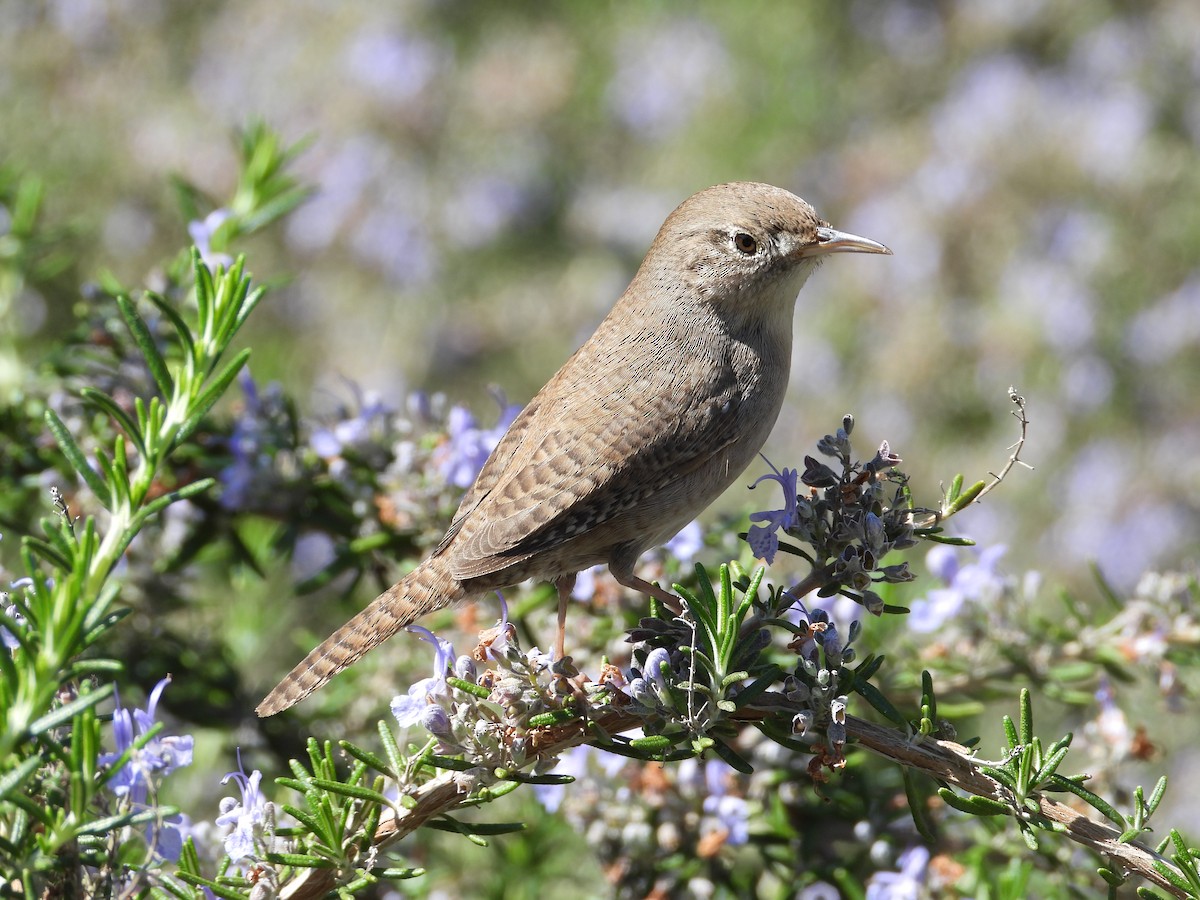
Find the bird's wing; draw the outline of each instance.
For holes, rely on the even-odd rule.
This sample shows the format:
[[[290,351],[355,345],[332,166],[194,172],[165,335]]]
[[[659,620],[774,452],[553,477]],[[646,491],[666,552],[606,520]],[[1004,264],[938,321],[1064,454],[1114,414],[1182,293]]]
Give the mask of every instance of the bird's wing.
[[[738,438],[738,391],[731,374],[705,385],[679,383],[679,374],[661,370],[650,379],[628,381],[635,389],[615,393],[602,390],[605,379],[582,379],[577,384],[553,383],[547,386],[513,424],[465,500],[441,548],[448,553],[453,576],[459,580],[489,574],[588,531],[647,501],[717,456]],[[688,422],[686,433],[671,423]]]
[[[489,495],[497,483],[505,476],[507,463],[513,458],[524,439],[531,431],[536,432],[535,424],[544,398],[539,394],[530,401],[515,418],[484,464],[475,480],[467,490],[462,498],[447,532],[435,550],[434,555],[443,553],[458,535],[471,512]]]

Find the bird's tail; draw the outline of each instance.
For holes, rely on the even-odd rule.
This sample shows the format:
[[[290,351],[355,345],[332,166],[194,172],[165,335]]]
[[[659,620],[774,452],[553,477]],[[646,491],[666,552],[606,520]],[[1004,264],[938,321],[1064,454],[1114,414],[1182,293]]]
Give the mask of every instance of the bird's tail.
[[[466,590],[449,573],[447,564],[434,556],[386,591],[308,654],[266,697],[255,709],[262,718],[286,710],[323,686],[335,675],[421,616],[466,598]]]

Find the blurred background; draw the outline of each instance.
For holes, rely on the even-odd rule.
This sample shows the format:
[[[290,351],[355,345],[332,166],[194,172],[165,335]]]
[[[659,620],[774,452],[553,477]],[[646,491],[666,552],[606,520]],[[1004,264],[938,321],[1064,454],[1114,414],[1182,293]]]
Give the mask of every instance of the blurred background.
[[[258,117],[291,139],[312,141],[295,168],[316,194],[283,224],[246,243],[254,276],[275,286],[246,331],[256,382],[280,381],[300,399],[300,416],[319,422],[362,385],[398,407],[414,389],[442,392],[494,422],[493,386],[523,404],[590,332],[625,286],[667,212],[695,190],[726,180],[770,181],[806,197],[833,225],[889,244],[894,258],[837,257],[801,293],[789,399],[765,453],[776,466],[799,466],[815,441],[853,411],[859,452],[886,438],[904,459],[918,500],[931,504],[957,471],[973,481],[1001,468],[1019,431],[1006,393],[1010,385],[1027,398],[1032,422],[1022,469],[956,526],[984,544],[1007,544],[1006,570],[1040,569],[1053,584],[1089,586],[1093,562],[1118,590],[1128,590],[1146,569],[1196,563],[1200,500],[1200,8],[1193,0],[1076,3],[1066,0],[805,3],[585,4],[426,2],[0,0],[0,164],[45,179],[47,218],[78,257],[85,279],[109,271],[128,286],[153,282],[155,267],[189,239],[170,180],[180,177],[216,199],[230,195],[237,171],[233,132]],[[0,315],[5,393],[52,347],[86,293],[75,283],[57,291],[30,283]],[[726,509],[771,506],[744,488],[766,465],[729,492]]]
[[[1050,0],[811,4],[567,5],[442,2],[152,2],[148,0],[0,1],[0,149],[7,164],[45,177],[50,217],[73,230],[86,274],[107,268],[132,285],[186,236],[167,180],[176,174],[219,198],[230,191],[236,166],[231,131],[260,116],[290,139],[312,138],[297,168],[318,192],[286,225],[247,247],[258,279],[286,279],[253,324],[254,376],[299,389],[317,415],[347,377],[394,400],[415,387],[441,391],[487,415],[489,385],[524,403],[592,329],[624,287],[666,213],[693,191],[724,180],[766,180],[801,194],[835,225],[890,244],[894,259],[836,258],[803,291],[798,312],[790,398],[766,453],[777,466],[800,465],[803,449],[854,411],[862,444],[888,438],[906,460],[919,498],[934,501],[939,485],[961,470],[972,480],[1000,467],[1017,432],[1005,392],[1011,383],[1028,398],[1032,423],[1026,470],[963,521],[973,537],[1010,545],[1008,565],[1048,567],[1070,580],[1092,560],[1122,589],[1147,567],[1195,556],[1200,480],[1200,40],[1200,7],[1189,1],[1080,4]],[[5,315],[32,359],[67,311],[31,290]]]

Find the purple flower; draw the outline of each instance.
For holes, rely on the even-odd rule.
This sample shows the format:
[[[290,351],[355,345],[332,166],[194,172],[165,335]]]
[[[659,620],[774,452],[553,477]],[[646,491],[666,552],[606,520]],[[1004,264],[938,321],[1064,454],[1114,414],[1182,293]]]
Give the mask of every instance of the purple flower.
[[[20,646],[20,642],[10,630],[0,625],[0,645],[10,651],[15,650]],[[16,604],[5,604],[5,614],[17,626],[25,625],[25,620]],[[13,590],[23,590],[32,586],[32,578],[24,577],[10,583]],[[7,600],[8,594],[0,591],[0,601]],[[4,536],[0,535],[0,540]]]
[[[444,227],[449,236],[465,249],[473,249],[483,246],[500,235],[528,204],[527,192],[521,185],[498,175],[487,175],[462,181],[444,204]],[[464,223],[470,223],[468,227],[462,227]]]
[[[714,817],[719,825],[726,833],[726,843],[730,845],[746,844],[749,836],[749,814],[747,801],[740,797],[726,795],[722,796],[709,796],[703,803],[704,811]]]
[[[803,633],[797,635],[789,645],[791,649],[804,659],[816,664],[819,660],[818,647],[818,635],[823,639],[823,633],[833,626],[830,614],[824,609],[815,606],[811,611],[802,603],[798,601],[783,614],[787,620],[804,629]]]
[[[571,593],[571,597],[576,600],[585,601],[592,599],[595,593],[596,581],[596,575],[604,571],[606,566],[602,564],[580,571],[577,575]]]
[[[221,227],[230,217],[231,213],[227,209],[220,208],[213,211],[201,221],[195,220],[189,222],[188,227],[189,234],[203,261],[211,269],[216,269],[219,265],[228,268],[232,263],[232,257],[225,253],[213,252],[212,247],[212,239]]]
[[[449,716],[443,708],[434,704],[427,704],[421,714],[420,723],[429,733],[445,742],[453,743],[453,728]]]
[[[745,799],[728,793],[727,786],[734,770],[726,763],[718,759],[711,759],[705,765],[705,779],[708,795],[703,802],[703,811],[715,819],[717,823],[726,833],[725,843],[732,845],[739,845],[748,842],[749,807]]]
[[[373,266],[390,280],[404,287],[426,284],[436,276],[441,262],[439,246],[431,239],[427,218],[409,209],[394,209],[385,207],[368,211],[358,219],[350,244],[356,256]]]
[[[450,410],[448,422],[448,440],[438,450],[437,459],[441,473],[449,483],[460,488],[467,488],[472,484],[489,456],[520,411],[520,406],[502,404],[501,415],[496,425],[490,429],[481,429],[473,415],[465,407],[455,406]]]
[[[257,860],[259,856],[259,846],[268,838],[266,827],[270,817],[271,805],[265,798],[260,789],[262,773],[256,768],[248,777],[241,767],[239,754],[239,769],[226,775],[220,784],[227,784],[232,779],[239,785],[241,796],[240,802],[232,797],[222,798],[219,806],[221,813],[215,821],[218,826],[231,829],[224,839],[225,852],[234,863],[243,860]]]
[[[281,385],[272,381],[261,394],[248,369],[244,369],[237,379],[245,397],[243,410],[235,417],[228,442],[228,447],[232,462],[219,473],[222,489],[219,501],[224,508],[232,510],[242,509],[271,488],[273,464],[270,448],[275,441],[272,434],[278,429],[284,406]]]
[[[411,625],[406,629],[435,646],[436,650],[432,676],[418,681],[412,684],[405,695],[398,695],[392,700],[391,707],[394,716],[401,727],[410,727],[420,723],[428,705],[430,695],[438,695],[446,692],[446,678],[447,670],[452,670],[455,662],[455,653],[452,644],[447,640],[438,637],[431,631],[421,626]]]
[[[380,98],[400,106],[419,96],[429,84],[433,83],[445,63],[444,54],[437,46],[423,38],[394,30],[382,30],[373,26],[363,28],[353,39],[345,55],[344,65],[351,78],[375,92]]]
[[[825,629],[820,635],[820,642],[827,657],[832,657],[840,655],[845,646],[834,622],[830,621]]]
[[[157,830],[148,826],[146,831],[151,838],[153,849],[157,856],[173,862],[178,862],[186,839],[192,835],[193,827],[191,818],[181,813],[167,817],[157,824]]]
[[[750,522],[763,522],[763,525],[753,525],[748,529],[747,541],[756,557],[763,559],[769,564],[773,562],[779,546],[779,539],[776,531],[780,529],[786,531],[797,523],[798,470],[785,468],[781,472],[768,462],[775,471],[761,477],[755,481],[751,488],[766,480],[774,480],[779,483],[784,493],[785,504],[783,509],[754,513],[749,516]]]
[[[653,31],[635,30],[618,44],[616,72],[608,91],[610,107],[631,130],[650,138],[663,137],[685,126],[717,86],[723,83],[729,72],[729,56],[719,33],[705,23],[688,19],[674,19]]]
[[[128,797],[134,804],[144,804],[151,788],[177,768],[192,764],[193,736],[164,736],[160,733],[131,755],[108,783],[117,796]],[[171,679],[169,675],[156,684],[149,698],[146,710],[136,709],[132,711],[122,707],[118,696],[113,718],[115,752],[101,755],[99,761],[106,766],[113,763],[132,747],[137,737],[144,735],[155,725],[156,706],[162,692]]]
[[[810,598],[810,602],[814,610],[821,610],[827,615],[830,621],[841,622],[847,626],[857,620],[861,619],[865,611],[863,605],[852,599],[839,594],[828,597],[823,597]]]
[[[1140,366],[1153,367],[1186,352],[1200,342],[1200,325],[1194,312],[1200,302],[1200,274],[1194,273],[1170,294],[1145,305],[1130,318],[1124,330],[1124,352]]]
[[[900,867],[898,872],[876,872],[867,884],[867,900],[918,900],[923,894],[922,890],[925,880],[930,854],[925,847],[917,845],[909,848],[900,855],[897,861]]]
[[[590,763],[595,761],[605,776],[612,780],[626,766],[626,759],[616,754],[602,752],[587,744],[582,744],[571,748],[561,754],[556,765],[550,770],[550,774],[571,776],[578,781],[587,776]],[[557,784],[534,784],[533,790],[536,797],[546,810],[553,813],[558,809],[566,795],[567,785]]]
[[[383,421],[392,411],[376,392],[368,391],[358,399],[358,412],[328,427],[319,427],[313,430],[309,443],[314,452],[323,459],[330,460],[340,457],[346,447],[352,448],[368,443],[372,436],[372,427],[378,420]]]
[[[666,648],[657,647],[650,650],[639,668],[631,670],[629,678],[622,677],[623,684],[616,687],[639,704],[653,710],[661,706],[673,707],[670,685],[674,672],[671,660],[671,653]]]
[[[693,520],[663,546],[680,562],[685,565],[692,561],[696,555],[703,547],[703,532],[698,521]]]
[[[398,695],[391,701],[391,710],[400,727],[406,728],[420,723],[430,694],[439,688],[441,684],[437,678],[425,678],[413,683],[405,695]]]
[[[646,658],[644,669],[645,676],[661,690],[666,691],[668,687],[667,675],[671,670],[669,651],[661,647],[656,647],[650,651]]]
[[[113,794],[129,803],[134,809],[150,809],[147,799],[165,777],[178,768],[192,764],[193,736],[164,736],[161,732],[133,753],[108,782]],[[145,710],[136,709],[131,712],[120,705],[119,696],[113,715],[114,752],[99,755],[101,765],[110,765],[115,762],[155,725],[156,705],[170,679],[168,675],[156,685],[150,696]],[[190,829],[190,819],[176,813],[169,817],[158,819],[146,825],[147,838],[155,854],[166,859],[177,860],[186,834]]]
[[[797,896],[797,900],[840,900],[841,894],[836,887],[824,881],[820,881],[803,888]]]
[[[454,665],[454,675],[462,680],[473,682],[477,679],[477,669],[474,661],[471,657],[463,655],[458,657]]]
[[[1006,551],[1006,546],[996,545],[978,553],[978,562],[960,565],[955,548],[948,545],[937,545],[927,553],[926,563],[931,573],[944,583],[947,587],[930,590],[926,596],[913,601],[908,621],[910,630],[919,633],[928,633],[937,629],[960,612],[967,603],[984,602],[998,597],[1006,587],[1006,580],[996,572],[996,565]]]
[[[568,775],[578,780],[586,774],[588,759],[594,749],[584,743],[571,748],[563,753],[550,773],[557,775]],[[558,810],[566,793],[566,784],[534,784],[533,788],[535,796],[547,811],[552,813]]]
[[[20,645],[20,643],[14,634],[7,628],[0,626],[0,643],[6,649],[10,651],[16,650]],[[25,620],[20,614],[15,604],[7,604],[5,608],[5,615],[10,619],[18,626],[23,625]]]

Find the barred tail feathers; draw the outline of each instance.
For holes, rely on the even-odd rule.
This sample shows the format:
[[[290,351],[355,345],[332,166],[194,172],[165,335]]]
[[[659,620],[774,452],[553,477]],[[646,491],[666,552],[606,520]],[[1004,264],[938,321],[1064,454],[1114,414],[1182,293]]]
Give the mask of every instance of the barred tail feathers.
[[[260,717],[267,717],[288,709],[325,685],[330,679],[415,620],[428,613],[465,599],[466,591],[449,573],[445,563],[434,556],[383,593],[313,650],[266,696],[255,710]]]

